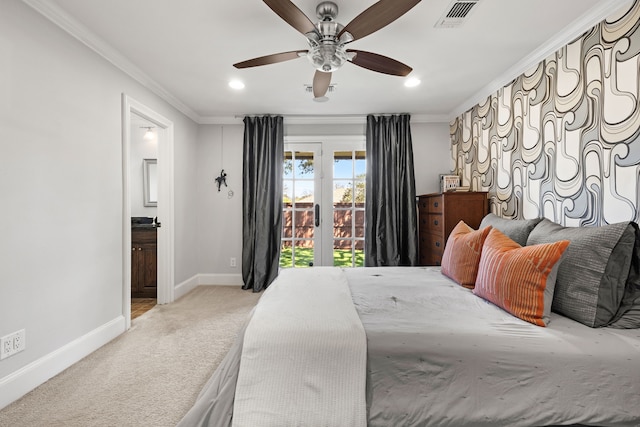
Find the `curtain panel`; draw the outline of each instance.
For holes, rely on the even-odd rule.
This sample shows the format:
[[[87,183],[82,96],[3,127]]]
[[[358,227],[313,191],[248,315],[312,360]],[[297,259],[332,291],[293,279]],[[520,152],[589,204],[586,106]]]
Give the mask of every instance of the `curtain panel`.
[[[365,214],[366,219],[365,244],[365,266],[410,266],[417,265],[418,258],[417,222],[415,184],[412,143],[410,125],[410,114],[387,116],[367,116],[366,141],[367,164]]]
[[[284,156],[284,132],[282,116],[265,116],[261,117],[244,117],[243,168],[243,238],[242,261],[243,289],[252,289],[255,293],[265,289],[278,276],[282,223],[282,180]]]

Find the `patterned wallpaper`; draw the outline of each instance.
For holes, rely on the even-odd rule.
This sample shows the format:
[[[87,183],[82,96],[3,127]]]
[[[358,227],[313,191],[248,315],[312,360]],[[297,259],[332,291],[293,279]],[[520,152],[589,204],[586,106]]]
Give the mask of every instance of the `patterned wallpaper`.
[[[629,220],[640,221],[640,5],[640,0],[636,0],[629,9],[607,19],[498,91],[453,121],[450,125],[454,170],[472,190],[490,192],[491,211],[503,217],[528,218],[544,216],[565,226],[598,225]]]

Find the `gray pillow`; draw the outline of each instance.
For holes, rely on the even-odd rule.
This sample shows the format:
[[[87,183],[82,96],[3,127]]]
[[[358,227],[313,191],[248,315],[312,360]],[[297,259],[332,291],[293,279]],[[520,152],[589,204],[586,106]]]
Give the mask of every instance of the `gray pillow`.
[[[605,326],[615,319],[626,291],[636,238],[636,228],[629,222],[618,223],[597,227],[563,227],[544,218],[529,235],[527,245],[555,242],[559,240],[567,240],[571,242],[559,267],[553,302],[552,310],[591,327]]]
[[[479,227],[481,229],[490,226],[497,229],[510,238],[522,246],[526,245],[529,234],[542,219],[543,218],[538,218],[526,220],[519,220],[502,218],[492,213],[490,213],[483,218]]]
[[[634,228],[636,237],[633,253],[630,271],[626,283],[626,287],[624,296],[619,308],[613,320],[608,326],[615,328],[640,328],[640,230],[637,224],[632,222],[631,224]]]

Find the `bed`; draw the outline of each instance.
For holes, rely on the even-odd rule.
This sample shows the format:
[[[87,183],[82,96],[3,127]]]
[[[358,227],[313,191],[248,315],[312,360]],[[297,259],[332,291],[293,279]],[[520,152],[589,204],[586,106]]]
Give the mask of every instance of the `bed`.
[[[328,267],[283,270],[278,278],[264,293],[234,345],[178,426],[539,426],[562,425],[640,426],[640,330],[637,326],[640,299],[633,272],[637,265],[637,226],[620,226],[621,232],[605,252],[602,271],[627,269],[616,307],[607,325],[590,326],[555,311],[547,310],[545,327],[524,320],[485,298],[478,291],[460,285],[444,267],[384,267],[349,269]],[[573,270],[585,257],[576,251],[585,237],[582,231],[570,239],[573,252],[561,254],[559,262],[549,272],[558,294],[575,291],[561,287],[568,275],[582,287],[592,279]],[[563,241],[569,229],[539,222],[518,224],[528,229],[524,241],[532,248],[536,239]],[[492,218],[485,225],[518,237],[500,219]],[[626,246],[631,256],[621,261],[618,256],[626,233],[634,236]],[[602,319],[600,305],[589,319]],[[597,231],[611,240],[611,229]],[[456,246],[451,239],[446,245],[452,252]],[[603,289],[595,290],[599,300],[603,299]],[[593,247],[593,235],[586,239]],[[611,277],[599,282],[612,283]]]

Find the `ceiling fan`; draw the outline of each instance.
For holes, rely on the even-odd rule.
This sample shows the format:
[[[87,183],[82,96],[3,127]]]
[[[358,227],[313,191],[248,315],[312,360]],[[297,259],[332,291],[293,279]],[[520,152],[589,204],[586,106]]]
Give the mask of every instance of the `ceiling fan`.
[[[309,49],[277,53],[248,60],[234,64],[236,68],[246,68],[271,64],[290,60],[306,56],[316,70],[313,80],[313,89],[314,99],[320,101],[328,100],[325,95],[330,85],[332,73],[343,65],[347,61],[364,68],[377,72],[391,75],[406,76],[411,72],[412,68],[394,59],[378,54],[360,50],[346,49],[346,45],[355,40],[360,39],[384,27],[402,16],[417,4],[421,0],[380,0],[364,11],[345,26],[335,21],[338,11],[337,5],[330,1],[324,1],[316,6],[316,15],[320,20],[316,25],[296,6],[289,0],[263,0],[267,5],[286,22],[306,37],[309,45]]]

